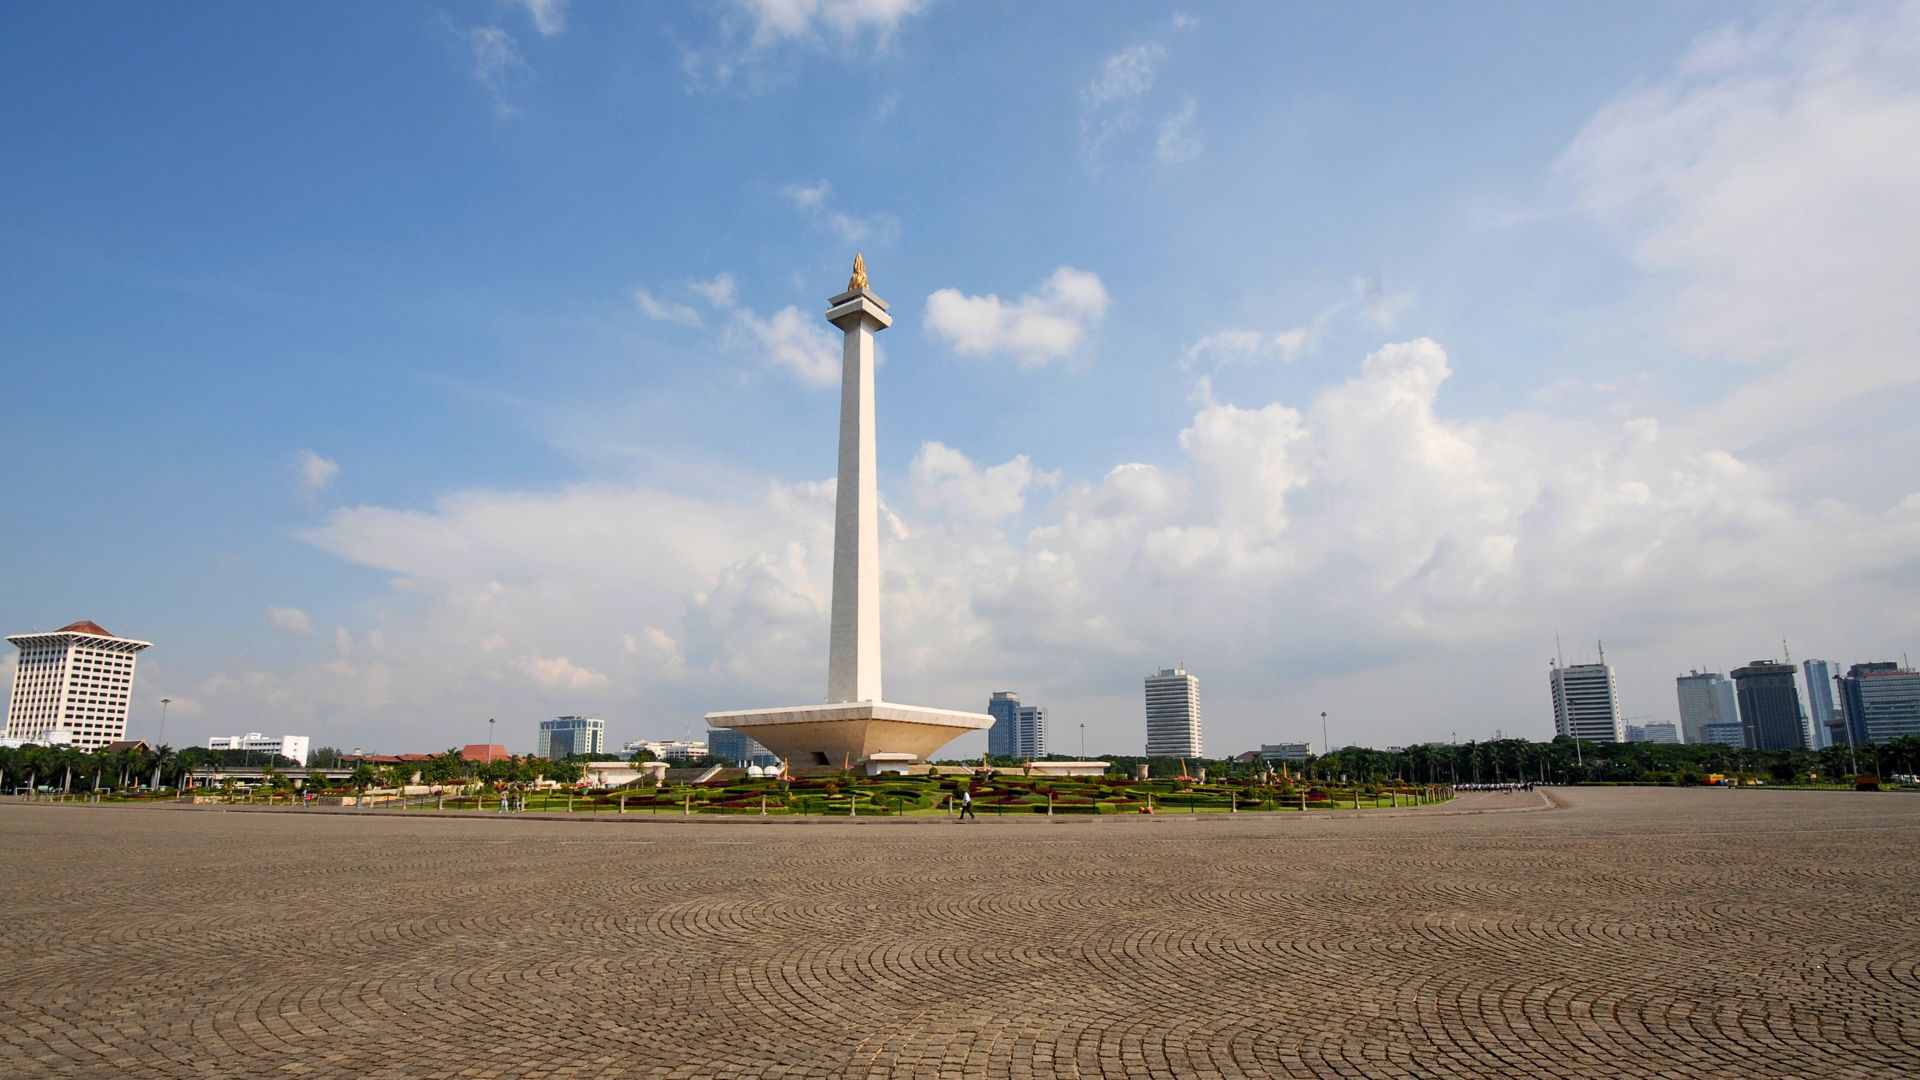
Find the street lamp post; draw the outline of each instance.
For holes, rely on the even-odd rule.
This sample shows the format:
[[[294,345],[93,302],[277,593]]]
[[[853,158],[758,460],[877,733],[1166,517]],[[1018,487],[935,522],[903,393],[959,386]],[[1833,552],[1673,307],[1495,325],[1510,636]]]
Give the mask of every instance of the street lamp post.
[[[494,743],[494,732],[495,718],[489,718],[489,732],[487,752],[487,760],[490,765],[492,758],[492,751]]]
[[[1081,737],[1080,743],[1081,757],[1084,760],[1086,756],[1085,745],[1085,729],[1086,725],[1081,721],[1079,725]]]
[[[163,712],[162,721],[160,726],[159,743],[164,745],[164,735],[168,708],[172,699],[164,697],[160,700],[163,707]]]

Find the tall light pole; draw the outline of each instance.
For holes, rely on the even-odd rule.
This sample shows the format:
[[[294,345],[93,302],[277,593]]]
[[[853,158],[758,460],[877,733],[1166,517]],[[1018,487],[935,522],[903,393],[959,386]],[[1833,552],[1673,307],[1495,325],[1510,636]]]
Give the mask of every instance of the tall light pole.
[[[164,745],[164,735],[168,708],[172,699],[164,697],[160,700],[163,707],[163,712],[162,721],[160,726],[159,743]]]
[[[490,765],[492,758],[492,751],[494,743],[494,732],[495,718],[489,718],[489,737],[487,751],[487,760]]]
[[[1079,725],[1081,737],[1081,758],[1084,760],[1086,756],[1085,747],[1085,729],[1086,725],[1081,721]]]

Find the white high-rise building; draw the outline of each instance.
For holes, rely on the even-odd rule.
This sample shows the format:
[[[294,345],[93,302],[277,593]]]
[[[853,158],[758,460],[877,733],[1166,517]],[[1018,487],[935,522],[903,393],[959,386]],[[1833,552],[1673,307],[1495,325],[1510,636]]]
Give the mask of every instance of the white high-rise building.
[[[1046,710],[1044,706],[1021,706],[1016,713],[1016,725],[1014,737],[1016,756],[1028,759],[1043,757],[1047,754],[1046,725]]]
[[[1613,667],[1606,664],[1576,664],[1562,667],[1556,664],[1551,670],[1550,684],[1553,700],[1556,736],[1564,735],[1587,741],[1625,742],[1625,733],[1618,705],[1618,696]]]
[[[1145,753],[1149,756],[1201,757],[1203,750],[1202,725],[1197,678],[1176,667],[1161,670],[1145,679],[1146,742]]]
[[[209,736],[207,747],[213,750],[236,750],[273,755],[292,760],[305,767],[309,753],[309,737],[293,735],[277,736],[266,736],[256,731],[238,736]]]
[[[150,642],[117,637],[93,622],[81,620],[51,632],[10,635],[7,640],[21,650],[4,731],[5,738],[32,741],[55,732],[71,732],[72,745],[87,751],[125,739],[136,654],[152,646]]]

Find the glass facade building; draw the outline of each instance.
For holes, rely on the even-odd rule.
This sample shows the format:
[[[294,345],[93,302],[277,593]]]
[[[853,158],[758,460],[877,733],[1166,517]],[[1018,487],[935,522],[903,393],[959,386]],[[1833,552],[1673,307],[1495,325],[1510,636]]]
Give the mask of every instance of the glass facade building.
[[[598,717],[564,716],[540,722],[537,735],[536,756],[550,760],[560,760],[577,755],[600,756],[605,752],[605,721]]]
[[[1808,746],[1793,665],[1764,660],[1757,660],[1731,672],[1739,705],[1740,719],[1749,749],[1764,750],[1801,748]]]

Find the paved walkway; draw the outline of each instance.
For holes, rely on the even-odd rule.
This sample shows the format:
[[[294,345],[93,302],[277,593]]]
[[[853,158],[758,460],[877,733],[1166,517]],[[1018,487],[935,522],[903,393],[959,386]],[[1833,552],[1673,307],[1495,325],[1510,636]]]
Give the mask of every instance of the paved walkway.
[[[337,814],[179,812],[90,806],[0,805],[0,1076],[1242,1076],[1884,1076],[1920,1073],[1920,796],[1900,794],[1580,788],[1554,791],[1559,810],[1466,814],[1511,803],[1488,795],[1414,812],[1166,817],[874,828],[859,822],[773,830],[751,821],[694,828],[588,828],[577,822]]]

